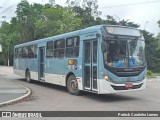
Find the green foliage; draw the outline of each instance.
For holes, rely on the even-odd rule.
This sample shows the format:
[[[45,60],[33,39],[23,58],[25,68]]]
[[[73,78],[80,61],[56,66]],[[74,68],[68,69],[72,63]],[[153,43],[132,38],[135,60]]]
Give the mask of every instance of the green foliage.
[[[160,19],[157,23],[159,24],[159,28],[160,26]]]
[[[35,38],[42,38],[56,35],[61,34],[72,31],[77,30],[75,29],[80,28],[81,19],[75,17],[74,12],[70,10],[70,9],[66,7],[62,7],[58,5],[56,5],[56,6],[48,8],[46,8],[46,7],[42,9],[42,17],[35,22]]]
[[[16,13],[17,15],[11,19],[10,23],[3,22],[0,28],[0,44],[2,45],[2,49],[3,51],[0,57],[0,61],[6,65],[8,60],[13,61],[13,49],[14,45],[21,43],[30,41],[41,38],[48,37],[76,30],[80,28],[81,20],[80,18],[75,17],[75,13],[69,8],[51,4],[55,1],[51,0],[49,4],[43,5],[35,3],[33,4],[29,4],[27,0],[22,0],[17,6]]]
[[[108,15],[106,17],[107,19],[105,21],[106,24],[111,25],[119,25],[131,27],[135,28],[139,28],[140,25],[133,22],[129,22],[129,20],[124,20],[124,19],[119,21],[115,21],[117,20],[112,16]]]
[[[151,70],[147,70],[147,76],[153,76],[153,72]]]
[[[158,49],[158,41],[154,36],[154,35],[144,30],[140,31],[142,32],[145,39],[146,47],[146,58],[147,64],[149,69],[155,72],[158,72],[157,69],[158,71],[157,67],[160,66],[160,61],[159,63],[160,59],[160,53]]]
[[[157,51],[160,52],[160,31],[156,38],[157,40],[158,46],[157,47]],[[159,24],[159,28],[160,26],[160,19],[157,23]],[[160,56],[159,55],[159,57],[160,57]],[[159,71],[160,73],[160,70]]]
[[[36,19],[40,19],[42,15],[42,9],[47,6],[48,8],[48,6],[52,7],[50,6],[52,5],[44,6],[40,4],[34,3],[33,5],[28,3],[28,1],[26,0],[22,0],[17,6],[16,14],[17,12],[16,21],[14,21],[18,23],[17,27],[18,25],[18,31],[20,34],[21,38],[21,42],[26,42],[30,41],[35,40],[35,22],[38,20]]]
[[[19,40],[20,36],[16,31],[15,32],[13,27],[12,24],[6,23],[8,22],[3,22],[2,26],[1,24],[0,33],[0,44],[2,45],[2,49],[1,60],[0,58],[1,63],[4,63],[4,65],[7,65],[7,59],[10,59],[11,62],[9,63],[12,64],[13,59],[12,55],[13,57],[13,49],[15,45],[19,43]]]
[[[106,18],[106,24],[111,25],[118,25],[118,23],[113,16],[108,15],[106,16],[107,20]]]
[[[149,78],[153,78],[153,72],[151,70],[147,70],[146,77]]]
[[[156,38],[157,40],[158,45],[157,43],[158,47],[157,45],[157,51],[160,52],[160,33],[159,33]]]
[[[81,0],[67,0],[68,7],[74,11],[75,12],[75,16],[80,19],[81,19],[81,28],[85,28],[90,26],[95,25],[99,23],[101,23],[102,25],[103,21],[102,18],[101,20],[99,16],[101,15],[101,11],[98,11],[98,9],[97,0],[85,0],[79,1]]]

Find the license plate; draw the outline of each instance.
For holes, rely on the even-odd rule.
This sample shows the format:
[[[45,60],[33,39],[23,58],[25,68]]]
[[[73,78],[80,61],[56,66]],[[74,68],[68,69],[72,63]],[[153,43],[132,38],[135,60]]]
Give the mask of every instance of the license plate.
[[[126,83],[125,86],[125,88],[129,89],[127,88],[132,88],[133,86],[133,84],[131,83]]]

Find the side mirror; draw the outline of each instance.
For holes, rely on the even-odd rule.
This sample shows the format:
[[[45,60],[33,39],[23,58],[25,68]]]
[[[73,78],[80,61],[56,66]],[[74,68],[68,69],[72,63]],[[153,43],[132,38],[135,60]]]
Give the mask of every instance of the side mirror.
[[[102,48],[102,52],[107,52],[107,46],[106,41],[102,41],[101,46]]]

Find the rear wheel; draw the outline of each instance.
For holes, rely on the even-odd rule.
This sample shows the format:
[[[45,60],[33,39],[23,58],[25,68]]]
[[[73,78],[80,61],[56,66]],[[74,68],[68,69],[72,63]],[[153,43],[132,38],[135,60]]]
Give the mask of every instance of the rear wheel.
[[[76,77],[74,75],[70,75],[67,81],[67,89],[70,94],[75,95],[79,95],[80,93],[80,91],[78,87],[78,83]]]
[[[28,69],[26,72],[26,81],[29,83],[31,83],[30,71]]]

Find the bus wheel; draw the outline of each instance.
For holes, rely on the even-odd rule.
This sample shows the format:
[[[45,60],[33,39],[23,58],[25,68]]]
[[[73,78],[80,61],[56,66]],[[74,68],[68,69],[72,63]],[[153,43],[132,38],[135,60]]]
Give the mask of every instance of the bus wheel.
[[[67,89],[70,94],[75,95],[79,95],[80,93],[80,91],[78,87],[78,83],[75,76],[73,75],[69,76],[69,77],[67,81]]]
[[[26,73],[26,81],[29,83],[31,83],[31,79],[29,70],[27,70]]]

